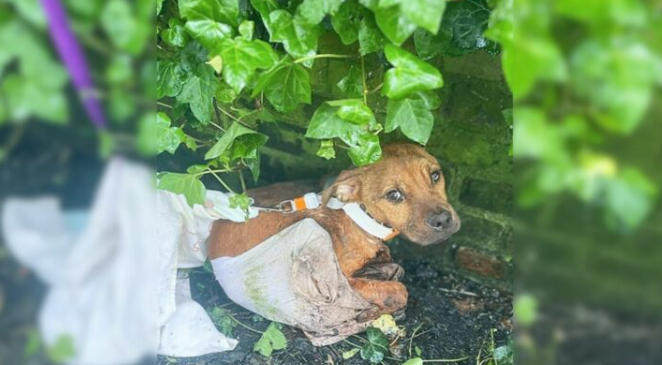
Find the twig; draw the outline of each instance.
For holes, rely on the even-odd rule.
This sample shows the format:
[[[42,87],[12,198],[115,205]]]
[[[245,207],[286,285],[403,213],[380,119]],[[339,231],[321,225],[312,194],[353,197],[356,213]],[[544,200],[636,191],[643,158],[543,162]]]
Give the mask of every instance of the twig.
[[[448,293],[465,295],[467,296],[478,297],[478,294],[475,293],[462,290],[455,290],[442,288],[438,288],[440,291]]]

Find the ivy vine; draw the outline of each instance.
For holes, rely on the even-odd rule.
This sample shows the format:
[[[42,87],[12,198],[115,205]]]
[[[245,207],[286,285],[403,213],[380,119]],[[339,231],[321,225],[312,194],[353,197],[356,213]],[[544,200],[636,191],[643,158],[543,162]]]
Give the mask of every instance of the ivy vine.
[[[483,36],[491,12],[486,1],[470,0],[446,4],[446,0],[314,0],[292,1],[264,0],[167,0],[157,2],[157,88],[159,111],[157,119],[158,152],[174,153],[181,145],[194,150],[201,148],[206,150],[204,163],[190,167],[186,173],[161,173],[159,188],[183,194],[191,205],[204,203],[205,188],[199,177],[210,173],[233,195],[232,205],[247,209],[251,202],[245,194],[244,172],[249,171],[256,182],[259,177],[259,150],[267,141],[267,136],[259,132],[260,123],[288,119],[288,115],[314,102],[311,78],[316,62],[325,58],[342,59],[350,64],[349,73],[337,84],[345,98],[326,101],[317,106],[309,122],[305,137],[321,141],[317,156],[327,159],[335,158],[337,150],[344,150],[356,166],[374,163],[381,158],[380,135],[398,129],[413,142],[426,145],[434,124],[434,112],[442,104],[435,90],[443,87],[443,77],[437,67],[426,61],[439,54],[459,55],[487,47],[496,52],[498,47]],[[327,54],[317,50],[320,36],[337,37],[339,46]],[[238,174],[244,191],[234,192],[224,180],[224,174]]]

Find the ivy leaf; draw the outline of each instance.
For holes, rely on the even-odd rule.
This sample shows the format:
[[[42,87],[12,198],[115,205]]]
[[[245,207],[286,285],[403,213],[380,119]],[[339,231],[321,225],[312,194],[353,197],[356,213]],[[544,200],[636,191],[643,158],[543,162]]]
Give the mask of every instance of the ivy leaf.
[[[247,128],[235,121],[232,125],[219,140],[205,155],[206,160],[214,159],[230,151],[232,152],[231,159],[238,158],[256,158],[258,148],[266,143],[268,137],[253,130]]]
[[[277,62],[277,56],[273,49],[268,43],[258,40],[249,41],[240,37],[233,39],[224,39],[220,44],[218,49],[223,61],[223,68],[222,72],[223,78],[228,85],[232,87],[237,94],[245,87],[249,79],[254,73],[256,69],[265,69],[270,67]]]
[[[258,79],[252,95],[252,97],[256,97],[262,91],[267,99],[276,110],[280,112],[288,112],[294,110],[299,103],[311,104],[311,89],[309,75],[305,68],[300,65],[293,62],[288,58],[286,58],[269,70],[263,73]]]
[[[345,99],[343,100],[336,100],[328,102],[329,105],[338,107],[336,114],[343,119],[356,124],[367,124],[374,119],[373,111],[359,99]]]
[[[319,24],[327,14],[335,14],[344,0],[305,0],[298,6],[296,16],[302,20],[302,22],[309,24]]]
[[[216,89],[216,80],[214,76],[214,72],[212,68],[205,64],[198,66],[194,73],[190,75],[176,99],[180,102],[184,102],[189,103],[191,109],[195,117],[201,122],[205,124],[209,122],[211,116],[212,98]]]
[[[343,120],[337,113],[338,107],[330,105],[329,103],[324,103],[315,112],[310,122],[305,137],[317,139],[326,139],[339,138],[349,146],[348,155],[356,166],[361,166],[376,162],[381,158],[382,153],[378,136],[370,131],[376,127],[374,120],[369,125],[359,125]]]
[[[373,364],[380,363],[384,358],[386,353],[388,353],[388,348],[389,342],[387,338],[379,329],[372,327],[368,327],[366,331],[368,340],[362,347],[360,353],[362,358],[369,361]]]
[[[347,75],[339,81],[337,85],[342,92],[349,98],[358,98],[362,97],[363,93],[363,89],[362,74],[360,69],[353,65],[351,65]]]
[[[270,357],[274,350],[279,350],[287,348],[287,340],[281,330],[281,325],[277,323],[272,322],[267,329],[262,335],[260,339],[255,343],[253,349],[261,354],[266,357]]]
[[[133,54],[137,54],[141,52],[149,35],[150,27],[136,18],[129,2],[122,0],[111,0],[106,3],[101,15],[101,26],[113,44],[118,48]]]
[[[182,87],[186,78],[186,74],[179,65],[176,64],[167,60],[161,60],[156,63],[156,88],[157,98],[160,99],[165,96],[175,97],[182,90]]]
[[[386,41],[382,33],[376,23],[373,14],[367,11],[366,11],[360,22],[358,36],[361,56],[371,53],[380,51],[383,47]]]
[[[249,0],[254,9],[259,13],[266,28],[271,35],[272,32],[269,15],[272,12],[279,9],[279,4],[278,6],[277,0]]]
[[[397,0],[397,3],[399,3],[401,12],[410,20],[415,24],[427,30],[433,34],[437,34],[446,5],[446,0]]]
[[[399,48],[388,44],[385,48],[386,59],[395,67],[387,71],[384,78],[384,85],[382,90],[382,94],[392,99],[399,99],[407,96],[416,91],[425,91],[443,87],[443,80],[439,71],[433,66],[421,60],[415,56]]]
[[[204,204],[206,193],[206,189],[202,182],[199,180],[199,176],[188,174],[170,173],[161,174],[158,184],[158,188],[164,190],[177,194],[183,194],[188,204],[192,207],[196,204]]]
[[[229,337],[233,336],[234,329],[236,328],[237,324],[231,317],[227,310],[223,308],[219,307],[215,307],[209,312],[209,316],[214,324],[220,329],[220,332]]]
[[[187,36],[184,25],[177,19],[173,18],[169,20],[169,28],[161,31],[160,34],[161,37],[165,43],[173,47],[181,48],[185,46],[187,42]]]
[[[230,25],[231,26],[236,27],[239,23],[239,0],[178,0],[180,15],[190,20],[209,20]]]
[[[339,8],[335,15],[332,16],[331,22],[334,30],[340,37],[343,44],[348,45],[353,43],[358,40],[359,29],[361,20],[360,13],[360,7],[354,1],[345,1]]]
[[[188,33],[205,47],[210,50],[214,49],[224,39],[230,38],[234,35],[234,31],[232,27],[226,24],[210,20],[205,19],[201,20],[188,20],[185,26]]]
[[[165,113],[159,112],[156,116],[156,127],[157,153],[159,154],[166,150],[173,155],[182,142],[181,133],[180,135],[181,129],[176,127],[171,127],[171,120]]]
[[[229,197],[229,207],[232,209],[238,209],[242,210],[245,214],[247,220],[250,216],[250,207],[253,201],[249,196],[244,193],[240,194],[235,194]]]
[[[328,160],[332,159],[336,157],[336,153],[334,148],[334,144],[333,140],[323,140],[317,152],[316,151],[316,155],[325,159]]]
[[[230,104],[236,99],[237,95],[235,91],[228,85],[224,82],[219,82],[215,94],[215,99],[224,104]]]
[[[275,10],[269,16],[269,21],[272,29],[271,38],[271,42],[282,42],[286,51],[291,55],[296,58],[314,55],[316,53],[318,38],[320,34],[321,30],[318,25],[311,25],[303,22],[284,10]],[[313,60],[310,60],[304,64],[310,66]]]
[[[396,100],[391,98],[388,102],[385,126],[385,131],[390,132],[399,127],[402,132],[410,139],[418,143],[425,145],[428,140],[432,130],[434,122],[434,118],[428,107],[428,103],[420,97],[413,96],[413,97]]]
[[[374,11],[376,23],[386,37],[393,43],[399,46],[400,45],[411,36],[416,29],[416,25],[407,18],[400,10],[399,6],[393,6],[386,8],[379,7],[372,11]]]
[[[252,40],[254,32],[255,24],[253,21],[243,21],[239,26],[239,32],[241,36],[245,39],[249,41]]]

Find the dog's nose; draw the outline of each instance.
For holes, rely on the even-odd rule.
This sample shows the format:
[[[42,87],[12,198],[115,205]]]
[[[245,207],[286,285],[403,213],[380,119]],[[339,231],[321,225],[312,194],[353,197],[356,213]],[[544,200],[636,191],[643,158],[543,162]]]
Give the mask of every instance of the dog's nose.
[[[452,215],[449,211],[445,210],[440,213],[431,216],[428,221],[428,225],[433,229],[439,231],[445,230],[450,228],[453,224],[453,219]]]

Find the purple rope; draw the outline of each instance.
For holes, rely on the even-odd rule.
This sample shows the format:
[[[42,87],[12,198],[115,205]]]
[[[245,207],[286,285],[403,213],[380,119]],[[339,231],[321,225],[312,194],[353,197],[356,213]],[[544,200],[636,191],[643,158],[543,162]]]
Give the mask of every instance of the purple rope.
[[[81,98],[85,109],[88,115],[97,128],[106,128],[107,125],[99,99],[93,93],[94,87],[86,60],[83,52],[69,24],[65,10],[59,0],[41,0],[42,5],[47,19],[50,31],[50,35],[60,58],[68,70],[72,78],[73,83]]]

